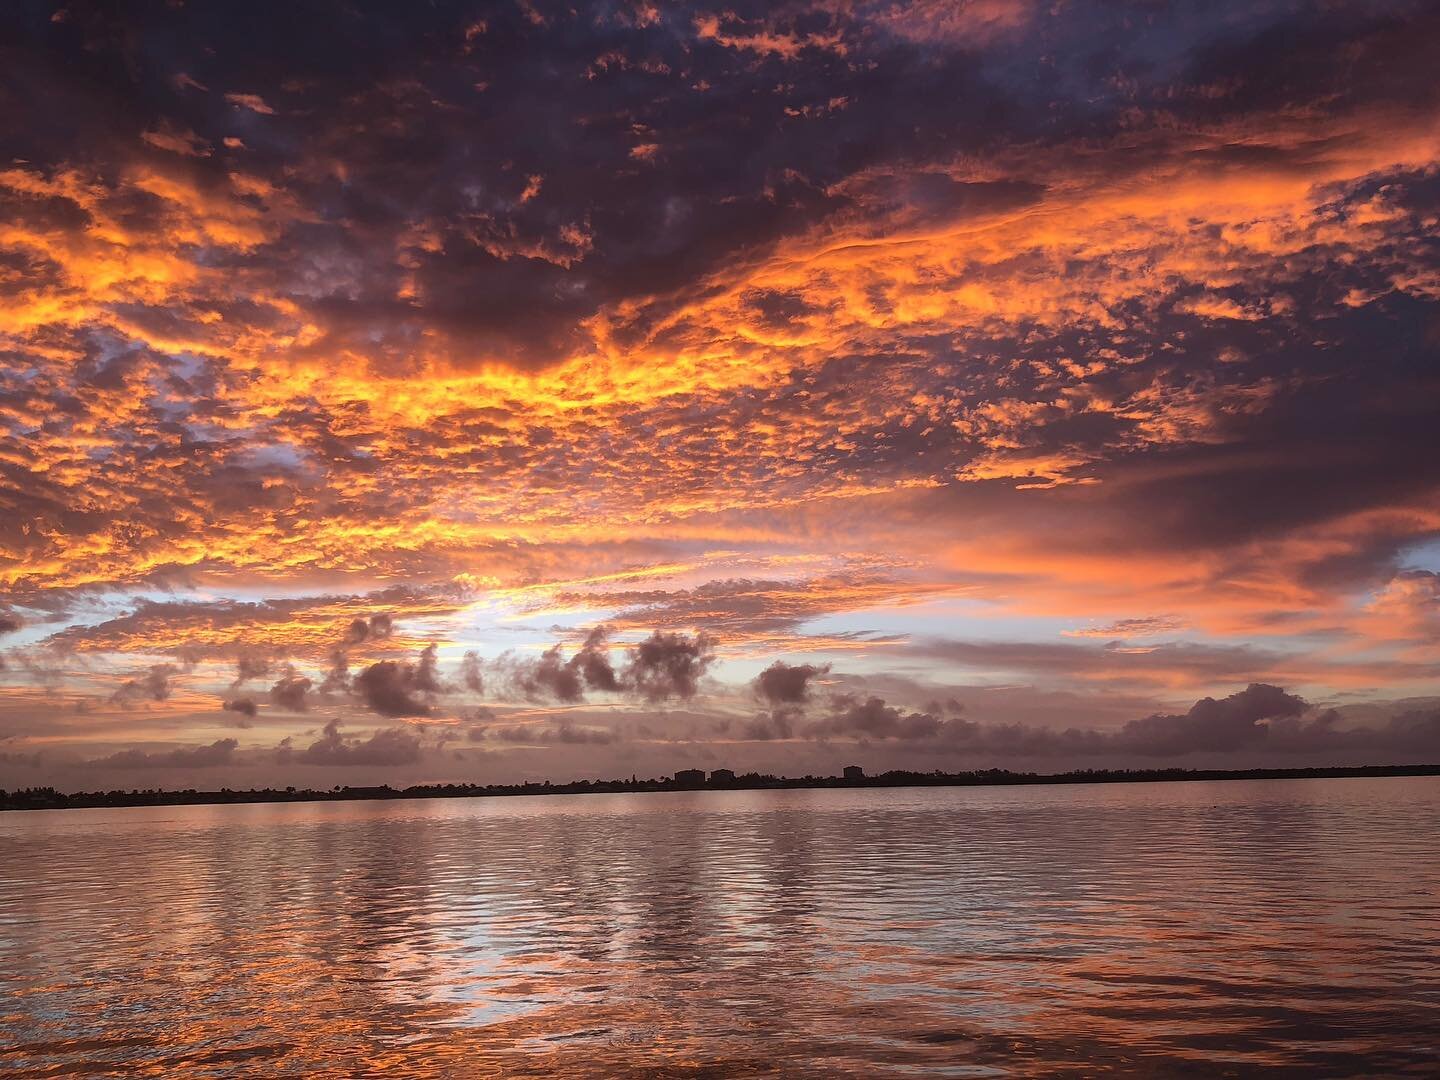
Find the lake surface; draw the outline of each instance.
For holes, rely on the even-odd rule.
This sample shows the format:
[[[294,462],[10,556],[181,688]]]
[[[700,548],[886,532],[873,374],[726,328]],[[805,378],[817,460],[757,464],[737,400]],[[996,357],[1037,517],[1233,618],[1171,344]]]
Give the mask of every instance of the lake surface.
[[[955,789],[729,792],[0,813],[0,1075],[221,1076],[1147,1076],[1440,1076],[1440,780],[1422,778]]]

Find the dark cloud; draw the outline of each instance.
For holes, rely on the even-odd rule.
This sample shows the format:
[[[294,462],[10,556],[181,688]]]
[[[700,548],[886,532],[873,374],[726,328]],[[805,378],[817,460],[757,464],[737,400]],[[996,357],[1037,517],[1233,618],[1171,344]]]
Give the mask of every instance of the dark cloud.
[[[440,679],[438,671],[438,650],[436,645],[432,643],[423,648],[415,668],[414,685],[416,690],[423,694],[440,694],[446,690]]]
[[[623,685],[649,703],[657,703],[672,698],[689,699],[695,695],[699,681],[715,658],[715,642],[705,631],[692,635],[658,631],[632,648],[623,675]]]
[[[342,636],[342,647],[353,647],[367,642],[388,639],[393,633],[393,617],[387,613],[378,613],[368,618],[356,617],[346,627]]]
[[[440,688],[435,666],[435,647],[431,645],[422,650],[418,664],[401,661],[380,661],[364,669],[354,680],[354,689],[371,710],[381,715],[391,717],[420,717],[430,715],[431,709],[424,696],[438,692]]]
[[[508,689],[529,700],[573,704],[583,700],[586,689],[603,692],[618,692],[625,689],[611,664],[606,646],[610,632],[607,627],[598,627],[590,632],[579,649],[567,658],[559,644],[547,649],[537,658],[524,658],[508,655],[497,659],[497,666]]]
[[[490,729],[487,737],[505,742],[530,745],[551,743],[581,745],[590,744],[601,745],[616,742],[616,736],[613,730],[578,726],[571,722],[563,720],[551,727],[523,726],[511,726]]]
[[[302,675],[292,665],[287,665],[284,674],[270,689],[269,696],[272,703],[288,711],[295,712],[305,712],[309,706],[309,698],[313,683],[311,679]]]
[[[833,735],[852,735],[866,738],[915,740],[936,738],[945,726],[944,719],[927,712],[909,712],[887,705],[881,698],[871,696],[863,700],[847,696],[839,696],[833,704],[830,716],[808,727],[809,733],[816,736]]]
[[[421,741],[419,736],[405,728],[382,729],[363,740],[346,739],[339,731],[339,721],[331,720],[323,730],[323,735],[297,756],[298,761],[305,764],[347,766],[388,766],[410,764],[421,759]]]
[[[337,649],[330,654],[330,666],[320,686],[320,693],[327,695],[348,692],[351,687],[348,656],[344,650]]]
[[[107,757],[90,761],[91,766],[108,768],[184,768],[225,766],[233,763],[238,741],[232,738],[224,738],[207,745],[160,752],[146,752],[134,749],[118,752]]]
[[[584,691],[583,677],[576,664],[564,660],[560,645],[545,650],[538,658],[501,657],[497,662],[507,674],[507,682],[524,698],[535,701],[553,700],[562,703],[574,703],[582,700]]]
[[[802,705],[810,701],[812,681],[819,675],[828,674],[831,665],[791,664],[778,660],[768,667],[754,680],[753,687],[758,697],[772,705]]]
[[[1153,715],[1127,724],[1113,739],[1117,746],[1131,752],[1163,756],[1203,751],[1231,751],[1248,748],[1267,740],[1271,730],[1261,721],[1289,720],[1302,715],[1309,707],[1305,701],[1274,686],[1253,683],[1245,690],[1220,700],[1207,697],[1199,701],[1184,715]]]
[[[991,724],[933,711],[915,712],[892,706],[876,696],[834,695],[825,717],[804,727],[803,734],[811,738],[847,737],[923,744],[946,752],[988,755],[997,759],[1032,757],[1128,759],[1247,754],[1252,760],[1262,753],[1313,755],[1346,751],[1369,751],[1398,759],[1407,754],[1429,759],[1440,753],[1440,709],[1411,709],[1369,725],[1346,724],[1337,710],[1318,711],[1301,698],[1270,684],[1256,684],[1223,698],[1202,698],[1183,714],[1155,714],[1129,722],[1116,730],[1060,729],[1021,724]],[[789,738],[789,731],[776,732],[762,721],[748,735],[753,738]],[[959,714],[958,703],[946,711]]]
[[[267,677],[271,671],[271,662],[267,657],[252,655],[241,655],[236,662],[236,676],[231,685],[231,689],[237,689],[248,681]]]
[[[223,703],[223,711],[236,713],[242,718],[236,722],[239,727],[248,727],[250,721],[257,715],[258,706],[252,699],[246,698],[231,699]]]
[[[171,693],[171,679],[182,670],[174,664],[163,663],[153,665],[141,676],[127,680],[113,694],[111,700],[118,702],[144,700],[163,701],[169,698]]]
[[[620,692],[621,686],[611,662],[606,646],[611,634],[610,627],[600,626],[592,630],[587,636],[580,649],[571,659],[570,664],[577,668],[587,687],[591,690],[605,692]]]
[[[484,692],[483,664],[479,654],[473,651],[467,651],[462,658],[461,669],[461,676],[462,682],[466,689],[479,695]]]
[[[799,708],[793,706],[785,707],[775,707],[768,713],[759,714],[743,725],[741,729],[742,738],[760,741],[771,741],[791,738],[795,733],[797,722],[803,714]]]
[[[10,634],[16,632],[24,626],[23,622],[16,616],[4,612],[0,612],[0,635]]]

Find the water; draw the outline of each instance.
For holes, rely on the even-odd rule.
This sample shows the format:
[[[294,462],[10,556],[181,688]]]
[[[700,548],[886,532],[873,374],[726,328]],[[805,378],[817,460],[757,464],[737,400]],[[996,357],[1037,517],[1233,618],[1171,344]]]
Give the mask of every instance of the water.
[[[1430,778],[987,789],[744,792],[0,813],[0,1075],[327,1076],[835,1076],[1440,1076],[1440,782]]]

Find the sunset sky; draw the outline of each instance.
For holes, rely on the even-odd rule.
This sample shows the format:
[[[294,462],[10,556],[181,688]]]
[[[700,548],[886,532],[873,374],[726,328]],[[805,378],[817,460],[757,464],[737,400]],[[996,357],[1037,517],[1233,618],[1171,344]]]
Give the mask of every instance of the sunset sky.
[[[13,3],[0,27],[0,787],[240,787],[663,775],[685,767],[829,774],[842,766],[933,768],[1440,762],[1440,10],[1434,3],[958,1],[701,4]]]

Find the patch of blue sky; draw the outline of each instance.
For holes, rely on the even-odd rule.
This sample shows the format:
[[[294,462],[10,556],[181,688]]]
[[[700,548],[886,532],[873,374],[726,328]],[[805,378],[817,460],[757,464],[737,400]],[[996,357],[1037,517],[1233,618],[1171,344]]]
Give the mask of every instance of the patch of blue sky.
[[[1440,573],[1440,536],[1408,547],[1401,552],[1398,560],[1401,568],[1405,570],[1422,570]]]

